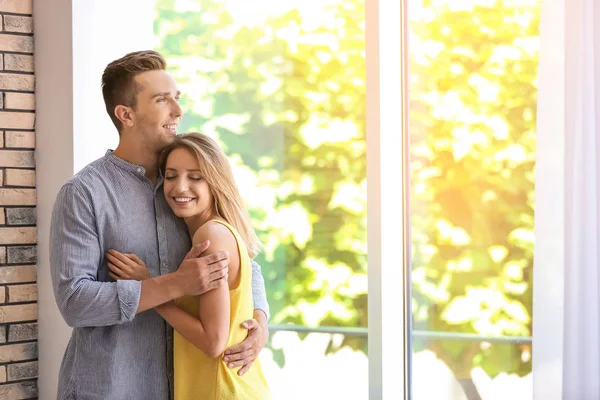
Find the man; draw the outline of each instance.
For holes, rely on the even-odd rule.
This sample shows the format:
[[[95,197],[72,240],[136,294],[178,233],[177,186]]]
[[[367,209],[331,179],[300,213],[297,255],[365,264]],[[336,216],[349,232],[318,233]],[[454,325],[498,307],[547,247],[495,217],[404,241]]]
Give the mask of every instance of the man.
[[[66,322],[74,328],[62,362],[59,377],[58,399],[139,400],[167,400],[172,394],[172,331],[152,308],[185,295],[199,295],[227,283],[228,254],[220,253],[200,258],[208,243],[202,244],[192,249],[185,224],[173,214],[166,202],[161,186],[163,179],[157,167],[158,154],[174,137],[183,111],[178,103],[179,92],[173,79],[165,70],[167,62],[155,51],[143,51],[129,54],[109,64],[102,77],[102,89],[107,111],[119,133],[119,146],[113,151],[108,151],[104,157],[91,163],[69,180],[60,190],[53,211],[50,238],[50,256],[53,287],[58,306]],[[243,324],[250,330],[247,339],[241,344],[227,350],[224,360],[232,368],[243,366],[240,370],[241,375],[249,368],[268,339],[267,318],[268,308],[260,266],[253,264],[254,319]],[[153,278],[142,281],[112,280],[104,254],[111,249],[138,255],[146,264]]]

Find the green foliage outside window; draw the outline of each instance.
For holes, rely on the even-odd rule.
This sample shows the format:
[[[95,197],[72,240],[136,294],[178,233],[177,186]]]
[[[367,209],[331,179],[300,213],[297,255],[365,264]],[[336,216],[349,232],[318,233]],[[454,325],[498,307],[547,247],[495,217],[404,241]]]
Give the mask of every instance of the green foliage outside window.
[[[265,247],[257,260],[263,267],[274,323],[355,327],[367,327],[365,9],[363,0],[341,0],[339,4],[327,6],[317,19],[295,10],[267,18],[265,24],[240,25],[222,2],[214,0],[177,1],[157,0],[155,25],[156,49],[164,55],[183,93],[182,104],[186,114],[179,131],[200,131],[218,137],[235,166],[237,179],[250,208],[254,225]],[[411,17],[411,183],[413,262],[413,317],[415,329],[488,335],[531,335],[536,86],[538,57],[539,1],[496,1],[446,2],[423,0]],[[481,366],[491,377],[501,372],[524,374],[531,372],[530,347],[521,345],[485,345],[461,342],[415,341],[415,351],[428,347],[447,363],[459,380],[468,379],[471,368]],[[342,344],[367,352],[365,339],[347,336]],[[283,363],[283,353],[275,356]]]

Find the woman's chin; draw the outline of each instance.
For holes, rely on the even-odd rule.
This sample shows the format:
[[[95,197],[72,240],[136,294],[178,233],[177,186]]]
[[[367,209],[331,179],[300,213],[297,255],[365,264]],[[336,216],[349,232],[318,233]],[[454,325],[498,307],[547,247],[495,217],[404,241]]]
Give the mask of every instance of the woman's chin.
[[[182,218],[190,217],[191,212],[182,210],[180,209],[176,209],[172,211],[174,212],[174,213],[177,217]]]

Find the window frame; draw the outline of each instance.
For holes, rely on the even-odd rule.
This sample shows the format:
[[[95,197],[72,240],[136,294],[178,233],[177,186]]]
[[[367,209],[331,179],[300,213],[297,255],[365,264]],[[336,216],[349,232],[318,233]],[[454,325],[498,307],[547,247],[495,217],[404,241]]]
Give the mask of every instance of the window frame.
[[[409,139],[408,124],[409,120],[408,51],[408,5],[406,0],[366,0],[367,136],[367,189],[368,251],[368,325],[369,399],[411,399],[411,309],[409,187]]]

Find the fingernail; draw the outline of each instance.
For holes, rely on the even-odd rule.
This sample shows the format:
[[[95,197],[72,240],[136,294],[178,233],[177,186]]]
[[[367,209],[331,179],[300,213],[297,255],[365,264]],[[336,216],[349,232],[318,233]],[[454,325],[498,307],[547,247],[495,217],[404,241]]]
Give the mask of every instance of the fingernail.
[[[229,369],[230,368],[233,368],[235,366],[233,365],[235,364],[232,363],[228,364]]]
[[[224,361],[226,362],[229,361],[229,357],[224,357]]]
[[[249,327],[248,326],[248,325],[245,321],[243,324],[244,329],[245,328]]]
[[[226,355],[230,354],[230,351],[228,350],[226,351],[225,352]]]

